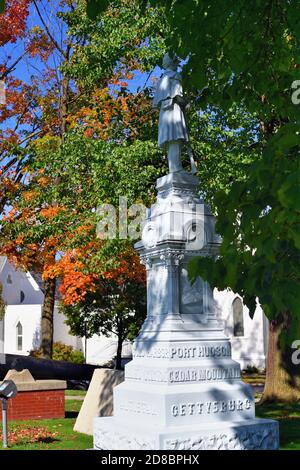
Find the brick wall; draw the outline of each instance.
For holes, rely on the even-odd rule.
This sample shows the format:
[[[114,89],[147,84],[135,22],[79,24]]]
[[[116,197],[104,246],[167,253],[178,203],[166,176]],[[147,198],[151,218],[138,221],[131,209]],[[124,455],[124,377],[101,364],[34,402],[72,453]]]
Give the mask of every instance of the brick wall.
[[[9,420],[46,419],[47,418],[63,418],[64,416],[65,399],[64,394],[64,390],[42,390],[40,391],[20,391],[15,398],[9,400],[7,414]],[[0,412],[0,421],[2,418]]]

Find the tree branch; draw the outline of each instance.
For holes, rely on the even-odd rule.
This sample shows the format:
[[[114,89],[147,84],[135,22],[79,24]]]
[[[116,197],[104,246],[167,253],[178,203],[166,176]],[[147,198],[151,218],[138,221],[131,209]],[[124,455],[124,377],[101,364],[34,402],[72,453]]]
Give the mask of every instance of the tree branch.
[[[65,52],[60,46],[53,36],[44,20],[37,4],[36,0],[33,0],[33,2],[35,6],[39,17],[47,33],[50,40],[58,51],[65,57],[66,57],[66,53]]]
[[[27,53],[28,51],[26,48],[24,51],[13,64],[8,67],[0,76],[0,80],[3,80],[9,73],[13,71],[15,67]]]

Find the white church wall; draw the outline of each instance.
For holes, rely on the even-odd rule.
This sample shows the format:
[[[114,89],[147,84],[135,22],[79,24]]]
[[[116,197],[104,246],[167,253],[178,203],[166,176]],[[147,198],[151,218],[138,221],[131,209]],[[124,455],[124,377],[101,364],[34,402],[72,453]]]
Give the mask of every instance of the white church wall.
[[[116,356],[117,348],[117,338],[114,334],[108,337],[101,335],[95,335],[87,340],[87,362],[91,364],[104,365],[106,364]],[[122,358],[131,358],[132,352],[132,346],[130,341],[126,341],[123,343],[122,354]],[[83,352],[84,350],[84,337],[83,340]]]
[[[65,324],[66,317],[58,311],[58,306],[56,305],[54,309],[54,313],[53,338],[54,342],[61,342],[71,346],[75,349],[82,349],[77,337],[70,334],[68,325]]]
[[[43,301],[43,294],[40,289],[38,285],[31,276],[30,273],[26,273],[20,270],[16,270],[12,264],[6,262],[0,275],[0,281],[3,286],[3,292],[2,296],[8,305],[12,305],[27,304],[31,305],[36,304],[41,304]]]
[[[39,347],[40,343],[40,333],[41,311],[41,305],[37,304],[31,305],[7,305],[6,310],[4,324],[4,352],[6,353],[13,354],[28,355],[31,350]],[[17,326],[20,321],[22,328],[22,346],[20,350],[18,350],[17,343]]]
[[[219,291],[215,288],[214,293],[214,297],[218,304],[222,313],[222,318],[225,324],[225,334],[231,339],[232,349],[232,357],[241,364],[241,368],[244,369],[248,366],[254,366],[260,369],[265,368],[266,354],[265,336],[266,332],[264,315],[259,303],[257,306],[253,319],[250,318],[248,309],[244,304],[243,309],[243,318],[244,334],[241,336],[234,336],[233,301],[239,296],[231,291]]]

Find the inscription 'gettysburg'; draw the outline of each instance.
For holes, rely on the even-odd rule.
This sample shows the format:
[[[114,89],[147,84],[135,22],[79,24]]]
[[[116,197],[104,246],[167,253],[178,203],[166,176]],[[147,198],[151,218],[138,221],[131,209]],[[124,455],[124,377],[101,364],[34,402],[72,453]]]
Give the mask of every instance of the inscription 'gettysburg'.
[[[204,358],[215,357],[231,357],[231,346],[229,342],[222,345],[215,345],[181,346],[176,346],[169,348],[165,347],[161,347],[151,348],[148,352],[143,345],[140,349],[137,345],[132,353],[135,358],[142,357],[156,358],[179,359]]]
[[[192,403],[187,403],[175,405],[171,405],[171,413],[173,417],[190,415],[188,416],[203,414],[208,414],[239,411],[250,410],[252,406],[251,400],[248,399],[240,400],[216,401],[211,401]]]

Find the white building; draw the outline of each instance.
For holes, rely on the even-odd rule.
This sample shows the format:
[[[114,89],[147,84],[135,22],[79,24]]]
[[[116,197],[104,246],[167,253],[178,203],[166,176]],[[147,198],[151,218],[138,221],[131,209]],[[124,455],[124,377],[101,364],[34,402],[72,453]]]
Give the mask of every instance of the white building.
[[[0,352],[15,354],[28,355],[31,350],[40,347],[40,330],[43,295],[42,282],[35,273],[18,271],[5,257],[0,257],[0,282],[3,288],[2,298],[6,303],[6,310],[4,319],[0,320]],[[240,297],[229,290],[220,292],[215,289],[214,296],[218,305],[219,313],[225,323],[225,333],[231,338],[233,358],[240,362],[242,369],[249,365],[261,368],[265,367],[268,328],[267,321],[259,305],[257,307],[253,321],[249,316],[247,307],[244,306]],[[58,312],[58,306],[56,302],[54,314],[54,341],[60,341],[84,352],[86,347],[87,362],[97,364],[106,364],[116,353],[117,342],[115,338],[95,335],[86,341],[70,334],[63,315]],[[123,357],[130,355],[130,344],[125,344],[123,348]]]

